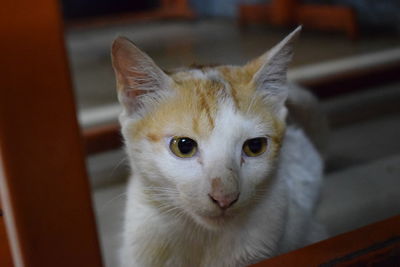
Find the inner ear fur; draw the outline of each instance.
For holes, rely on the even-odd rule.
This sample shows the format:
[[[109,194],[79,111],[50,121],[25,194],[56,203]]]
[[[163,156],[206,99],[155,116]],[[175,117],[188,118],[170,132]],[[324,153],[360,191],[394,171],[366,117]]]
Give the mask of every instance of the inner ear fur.
[[[161,70],[151,58],[125,37],[119,37],[113,41],[111,54],[112,64],[115,73],[117,86],[118,98],[120,102],[128,113],[134,112],[140,105],[139,101],[139,96],[168,88],[171,82],[171,78]]]
[[[271,49],[258,58],[248,63],[245,68],[253,74],[252,82],[258,91],[263,95],[269,103],[273,105],[274,110],[282,116],[286,115],[286,111],[284,104],[288,96],[287,75],[287,70],[293,56],[293,45],[299,35],[301,30],[301,26],[299,26],[291,33]]]

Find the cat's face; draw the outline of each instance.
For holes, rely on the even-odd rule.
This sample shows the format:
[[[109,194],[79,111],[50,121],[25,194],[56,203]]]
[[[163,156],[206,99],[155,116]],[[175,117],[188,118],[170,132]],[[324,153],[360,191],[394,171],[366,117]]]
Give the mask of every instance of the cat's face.
[[[163,97],[157,104],[153,104],[143,116],[125,121],[126,126],[123,130],[126,141],[133,160],[134,170],[142,173],[148,187],[164,188],[165,190],[149,190],[147,193],[156,199],[160,193],[164,196],[161,203],[172,201],[174,207],[180,207],[203,225],[219,225],[255,199],[262,196],[264,187],[273,168],[273,163],[277,155],[283,132],[283,123],[265,103],[262,96],[257,94],[253,87],[227,80],[223,71],[236,72],[239,76],[241,69],[221,68],[222,69],[196,70],[172,75],[174,81],[170,88],[169,94]],[[165,196],[167,188],[171,192],[167,200]],[[236,99],[231,96],[236,93]]]
[[[287,94],[285,83],[286,67],[290,57],[289,45],[295,33],[265,55],[243,67],[231,67],[227,66],[187,70],[168,75],[161,71],[150,58],[125,39],[117,39],[113,47],[113,62],[116,72],[119,91],[119,98],[125,109],[121,117],[122,130],[135,177],[143,187],[143,194],[151,204],[162,212],[171,214],[189,216],[200,225],[213,229],[223,226],[240,214],[244,213],[260,198],[265,197],[282,140],[285,124],[286,109],[283,104]]]

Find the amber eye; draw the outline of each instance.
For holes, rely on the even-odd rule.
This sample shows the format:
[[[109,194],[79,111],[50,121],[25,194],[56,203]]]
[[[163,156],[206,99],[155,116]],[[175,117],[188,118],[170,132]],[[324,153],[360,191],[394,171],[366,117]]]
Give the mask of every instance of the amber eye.
[[[264,137],[258,137],[260,138],[255,138],[247,140],[243,145],[243,151],[245,155],[250,157],[254,157],[258,156],[262,154],[266,151],[267,145],[267,139]]]
[[[192,157],[196,154],[197,150],[197,144],[194,140],[187,137],[173,137],[170,142],[170,150],[177,156],[183,158],[188,158]]]

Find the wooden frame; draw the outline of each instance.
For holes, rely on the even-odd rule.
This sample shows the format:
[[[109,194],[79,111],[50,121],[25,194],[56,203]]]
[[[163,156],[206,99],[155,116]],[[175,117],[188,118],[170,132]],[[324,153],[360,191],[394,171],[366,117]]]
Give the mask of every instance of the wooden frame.
[[[74,101],[64,44],[58,0],[16,0],[3,2],[0,11],[0,30],[2,34],[0,72],[2,76],[2,87],[0,91],[0,194],[4,215],[0,220],[0,238],[6,230],[14,267],[88,267],[98,267],[102,266],[88,180],[86,175],[83,148],[80,132],[76,117]],[[3,247],[6,240],[0,239],[2,267],[10,266],[10,256]]]

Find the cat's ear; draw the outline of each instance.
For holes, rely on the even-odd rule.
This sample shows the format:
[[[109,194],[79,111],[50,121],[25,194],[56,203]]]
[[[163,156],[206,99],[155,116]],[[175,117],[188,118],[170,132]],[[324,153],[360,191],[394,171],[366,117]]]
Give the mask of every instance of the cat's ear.
[[[112,64],[115,72],[117,85],[118,99],[123,106],[127,114],[131,114],[141,106],[140,97],[141,95],[153,93],[158,90],[165,89],[169,87],[172,79],[160,69],[150,57],[138,48],[129,40],[123,37],[119,37],[112,43],[112,50],[111,54],[112,58]]]
[[[249,68],[253,73],[253,82],[257,90],[261,90],[262,93],[268,101],[273,107],[278,116],[283,119],[286,115],[287,112],[284,104],[288,96],[287,73],[288,66],[293,56],[293,43],[297,38],[301,30],[301,26],[299,26],[291,33],[279,43],[260,57],[247,64],[245,67]]]

